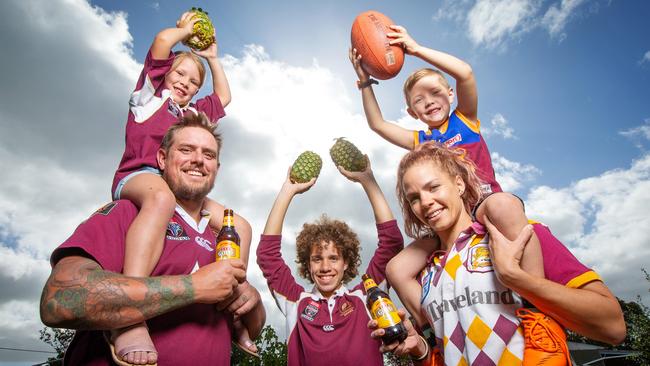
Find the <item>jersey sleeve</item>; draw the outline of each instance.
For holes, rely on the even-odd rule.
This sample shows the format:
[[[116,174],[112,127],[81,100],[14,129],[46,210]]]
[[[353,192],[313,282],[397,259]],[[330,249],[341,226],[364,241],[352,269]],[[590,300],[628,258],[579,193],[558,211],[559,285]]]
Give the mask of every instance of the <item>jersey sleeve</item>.
[[[80,249],[91,257],[105,270],[121,273],[123,267],[125,248],[124,244],[127,231],[133,218],[137,215],[137,208],[129,201],[122,200],[112,202],[99,209],[77,227],[73,234],[52,253],[51,262],[53,267],[58,261],[67,256],[71,249]]]
[[[299,301],[301,292],[305,289],[295,281],[290,269],[283,260],[281,254],[281,235],[262,235],[257,250],[257,262],[266,280],[270,290],[279,308],[286,317],[291,305],[294,305]]]
[[[399,252],[403,249],[404,245],[403,237],[396,220],[391,220],[386,222],[377,224],[378,242],[378,246],[367,268],[365,273],[369,274],[378,285],[384,287],[386,267],[389,261]],[[354,287],[354,290],[363,288],[361,283]]]
[[[581,263],[550,231],[548,227],[536,222],[533,226],[535,233],[539,239],[542,251],[544,266],[545,277],[549,280],[573,288],[578,288],[592,281],[602,281],[599,275],[595,272]]]
[[[220,99],[216,93],[212,93],[212,94],[197,100],[195,104],[195,107],[197,111],[205,113],[208,117],[212,123],[216,123],[217,121],[225,116],[225,111]]]
[[[145,85],[157,92],[156,95],[160,97],[160,91],[164,82],[165,76],[170,69],[175,58],[174,54],[170,52],[168,58],[164,59],[154,59],[149,49],[144,63],[143,68],[135,88],[136,91],[141,90]]]

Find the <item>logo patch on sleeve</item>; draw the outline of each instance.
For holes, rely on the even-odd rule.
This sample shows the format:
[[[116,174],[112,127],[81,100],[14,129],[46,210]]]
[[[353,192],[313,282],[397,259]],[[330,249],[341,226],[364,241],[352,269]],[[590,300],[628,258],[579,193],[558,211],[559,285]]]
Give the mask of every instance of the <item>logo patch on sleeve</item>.
[[[309,321],[313,321],[315,317],[319,310],[320,304],[317,302],[313,301],[309,301],[309,302],[303,311],[301,315],[301,317]]]

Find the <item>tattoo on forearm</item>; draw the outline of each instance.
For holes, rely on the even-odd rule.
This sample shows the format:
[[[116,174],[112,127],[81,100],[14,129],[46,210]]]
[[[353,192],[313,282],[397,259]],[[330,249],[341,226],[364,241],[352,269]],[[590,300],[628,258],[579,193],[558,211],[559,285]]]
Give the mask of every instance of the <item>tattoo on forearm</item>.
[[[126,277],[120,274],[102,270],[95,262],[88,260],[80,263],[75,262],[76,266],[59,266],[55,268],[42,296],[41,307],[52,314],[58,314],[62,319],[62,326],[78,329],[107,329],[126,326],[193,303],[194,291],[190,276],[169,276],[145,278]]]

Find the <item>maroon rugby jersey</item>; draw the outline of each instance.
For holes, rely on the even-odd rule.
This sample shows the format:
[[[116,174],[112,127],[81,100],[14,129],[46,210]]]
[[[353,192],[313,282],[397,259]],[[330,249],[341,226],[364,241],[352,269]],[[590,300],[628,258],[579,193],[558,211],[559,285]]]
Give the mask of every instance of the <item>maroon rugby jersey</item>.
[[[328,300],[322,297],[314,285],[312,291],[307,291],[295,281],[290,269],[281,257],[281,235],[262,235],[257,251],[257,261],[266,279],[276,303],[286,318],[286,325],[288,345],[288,365],[331,366],[354,365],[383,365],[382,355],[379,351],[380,341],[372,339],[367,325],[370,317],[365,305],[366,299],[361,282],[351,290],[342,285]],[[389,260],[403,248],[403,238],[395,220],[377,224],[379,244],[366,271],[381,286],[385,286],[385,269]]]
[[[230,365],[231,335],[230,317],[218,311],[210,304],[193,304],[164,314],[147,321],[154,344],[158,352],[158,365],[185,365],[189,364]],[[70,248],[79,248],[88,254],[107,271],[121,272],[124,260],[125,238],[128,228],[138,212],[137,206],[127,200],[113,201],[97,211],[87,220],[78,226],[73,235],[53,252],[51,259],[53,266],[62,258],[71,254],[66,251]],[[153,271],[152,276],[190,274],[200,267],[215,261],[215,236],[207,225],[209,220],[209,214],[206,210],[204,217],[197,224],[182,208],[178,207],[168,225],[163,251],[161,257]],[[101,331],[77,331],[74,340],[66,352],[65,361],[66,365],[112,365],[108,346],[104,340]]]

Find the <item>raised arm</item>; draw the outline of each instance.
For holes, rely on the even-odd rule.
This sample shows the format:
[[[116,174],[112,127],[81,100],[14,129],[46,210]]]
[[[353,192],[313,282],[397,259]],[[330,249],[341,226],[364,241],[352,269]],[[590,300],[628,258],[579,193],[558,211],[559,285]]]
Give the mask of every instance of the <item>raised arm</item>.
[[[395,45],[401,45],[407,54],[417,57],[439,69],[454,78],[456,83],[457,110],[470,120],[475,122],[478,118],[478,95],[476,83],[471,66],[462,60],[449,54],[419,45],[408,33],[404,27],[397,25],[393,25],[389,27],[396,32],[387,34],[391,39],[390,44]]]
[[[485,224],[490,234],[490,247],[497,276],[502,283],[534,304],[538,309],[551,316],[568,328],[589,338],[613,344],[619,344],[625,339],[626,327],[621,308],[616,299],[604,284],[598,280],[590,282],[578,288],[573,288],[556,283],[546,279],[533,276],[521,269],[520,262],[525,244],[532,233],[532,227],[528,224],[514,241],[510,241],[493,226],[487,219]]]
[[[42,322],[49,326],[77,329],[113,329],[128,326],[193,303],[214,303],[226,299],[245,278],[244,264],[239,260],[221,261],[204,266],[194,273],[190,275],[135,278],[104,270],[94,260],[80,256],[70,256],[62,259],[56,264],[45,285],[41,298],[40,310]]]
[[[340,166],[337,167],[342,175],[354,182],[360,183],[366,194],[372,207],[376,223],[380,224],[395,219],[389,205],[381,189],[377,183],[372,170],[370,162],[366,155],[367,167],[363,172],[351,172],[346,170]]]
[[[193,27],[197,20],[192,18],[194,14],[191,12],[184,12],[176,23],[177,27],[168,28],[161,30],[155,37],[151,49],[151,54],[154,59],[167,59],[173,47],[178,43],[190,37],[193,31]],[[181,27],[180,25],[184,23],[187,22]]]
[[[367,83],[371,78],[363,68],[361,55],[358,54],[356,49],[349,48],[349,58],[358,77],[358,82],[362,85],[361,90],[363,107],[369,127],[383,138],[396,145],[404,148],[410,150],[414,148],[414,131],[403,128],[384,119],[376,98],[371,84]]]
[[[263,235],[280,235],[282,231],[283,223],[289,206],[294,196],[310,189],[316,183],[316,178],[314,178],[308,182],[304,183],[295,183],[291,182],[288,172],[284,183],[273,205],[268,217],[263,233]]]
[[[221,64],[218,58],[218,46],[215,37],[215,41],[207,49],[200,51],[193,50],[194,53],[205,59],[208,64],[211,73],[212,79],[213,92],[218,95],[224,108],[232,101],[231,91],[228,80]]]

